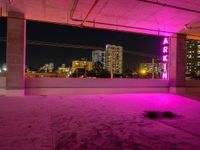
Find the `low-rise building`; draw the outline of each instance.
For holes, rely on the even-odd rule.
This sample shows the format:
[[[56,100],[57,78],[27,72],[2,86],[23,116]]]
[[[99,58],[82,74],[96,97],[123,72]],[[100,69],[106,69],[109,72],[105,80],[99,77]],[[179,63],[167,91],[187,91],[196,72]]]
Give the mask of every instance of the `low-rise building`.
[[[83,59],[81,60],[73,60],[72,63],[72,68],[71,69],[72,73],[76,71],[78,69],[84,69],[88,71],[91,71],[92,69],[92,61],[88,61]]]

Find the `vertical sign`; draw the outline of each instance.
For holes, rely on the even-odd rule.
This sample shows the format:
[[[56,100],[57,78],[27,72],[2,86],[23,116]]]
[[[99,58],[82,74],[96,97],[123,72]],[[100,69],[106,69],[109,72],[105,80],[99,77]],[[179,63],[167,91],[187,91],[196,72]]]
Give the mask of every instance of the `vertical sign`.
[[[163,53],[162,58],[163,66],[162,79],[167,79],[168,77],[168,59],[169,45],[169,39],[166,37],[165,37],[162,44],[163,44],[162,53]]]

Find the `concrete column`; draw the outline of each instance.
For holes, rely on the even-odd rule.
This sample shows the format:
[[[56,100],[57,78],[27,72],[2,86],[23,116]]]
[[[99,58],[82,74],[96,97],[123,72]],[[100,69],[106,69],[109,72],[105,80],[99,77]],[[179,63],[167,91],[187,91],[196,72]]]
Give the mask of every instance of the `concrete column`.
[[[186,35],[182,34],[176,34],[172,36],[170,42],[169,60],[169,83],[170,89],[169,89],[171,93],[185,93],[185,51],[186,39]]]
[[[6,85],[7,95],[24,95],[25,81],[25,59],[26,39],[26,21],[24,18],[24,14],[16,12],[8,12],[7,25],[7,50],[6,55],[7,55],[6,59],[7,66]]]

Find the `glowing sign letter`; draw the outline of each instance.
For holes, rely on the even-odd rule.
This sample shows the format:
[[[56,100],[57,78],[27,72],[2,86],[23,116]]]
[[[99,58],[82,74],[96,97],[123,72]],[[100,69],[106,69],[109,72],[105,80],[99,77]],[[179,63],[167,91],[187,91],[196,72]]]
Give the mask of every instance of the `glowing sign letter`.
[[[163,45],[170,43],[168,42],[168,38],[164,38]]]
[[[169,56],[167,55],[163,55],[163,62],[167,62],[168,61],[167,57]]]
[[[167,79],[167,72],[166,72],[162,74],[162,78],[165,79]]]
[[[162,78],[165,79],[169,78],[168,77],[168,67],[167,66],[168,62],[168,58],[169,46],[169,42],[167,37],[165,37],[163,41],[163,46],[162,51],[163,53],[162,57],[163,65],[162,69],[163,68],[162,74]]]
[[[163,53],[168,53],[168,46],[164,46],[163,49]]]

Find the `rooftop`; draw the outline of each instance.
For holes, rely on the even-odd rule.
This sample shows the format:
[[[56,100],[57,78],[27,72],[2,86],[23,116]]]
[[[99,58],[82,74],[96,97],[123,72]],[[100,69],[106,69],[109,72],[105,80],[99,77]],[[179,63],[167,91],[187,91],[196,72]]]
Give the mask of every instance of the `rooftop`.
[[[200,150],[199,141],[200,143],[200,99],[199,95],[193,95],[181,96],[169,94],[115,94],[111,95],[84,95],[52,96],[37,96],[15,97],[0,97],[0,149],[24,150],[33,149],[45,150],[54,149],[56,150],[67,149],[115,149],[130,148],[147,150],[152,149],[159,149],[166,150],[177,149],[186,150],[191,149]],[[147,111],[154,111],[160,113],[167,111],[174,112],[175,118],[167,118],[161,115],[155,119],[149,119],[144,116]]]

